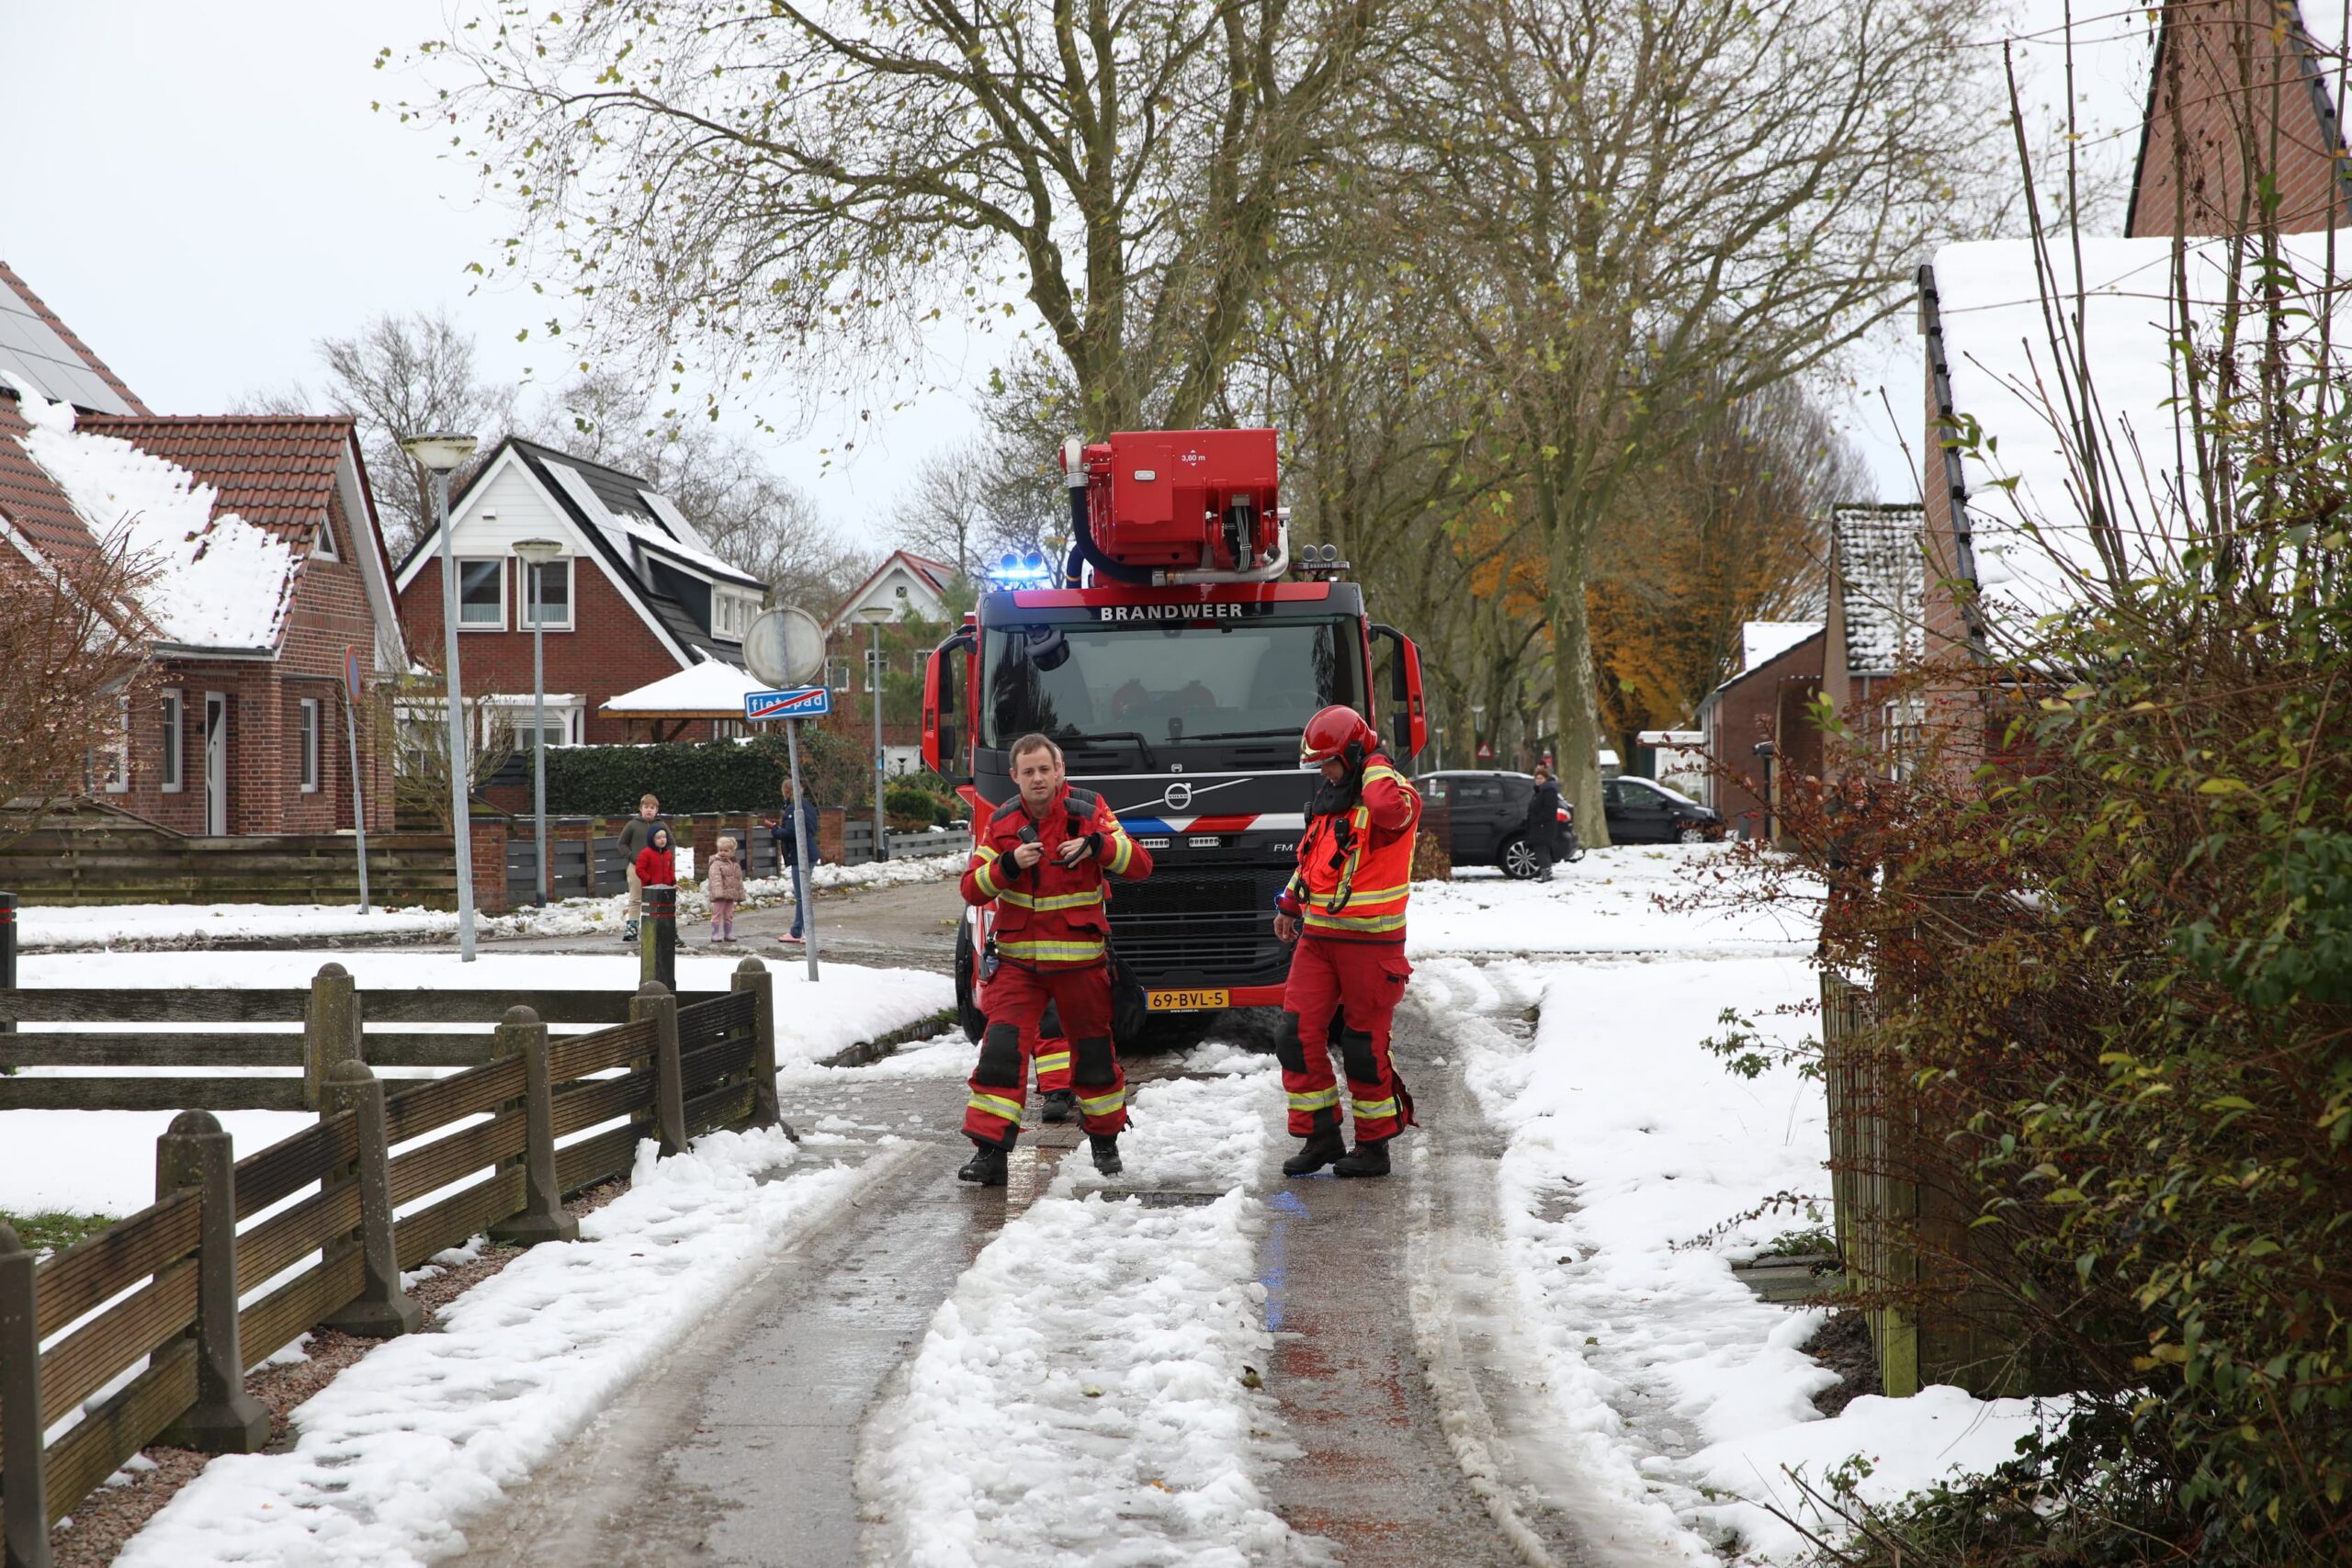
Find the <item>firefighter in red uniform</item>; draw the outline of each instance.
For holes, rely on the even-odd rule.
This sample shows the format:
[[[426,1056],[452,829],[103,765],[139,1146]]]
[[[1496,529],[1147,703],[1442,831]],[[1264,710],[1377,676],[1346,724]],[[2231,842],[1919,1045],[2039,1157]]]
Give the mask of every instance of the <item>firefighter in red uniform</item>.
[[[1380,750],[1377,734],[1357,711],[1330,705],[1312,716],[1302,736],[1301,762],[1320,772],[1298,851],[1298,870],[1277,899],[1276,935],[1296,944],[1284,995],[1284,1027],[1277,1044],[1292,1134],[1306,1142],[1283,1166],[1285,1175],[1307,1175],[1329,1164],[1340,1177],[1383,1177],[1391,1170],[1387,1143],[1414,1121],[1412,1100],[1393,1068],[1390,1048],[1391,1018],[1411,972],[1403,952],[1411,862],[1420,808],[1419,795]],[[1335,1045],[1343,1064],[1357,1143],[1351,1153],[1341,1134],[1338,1085],[1329,1055]]]
[[[1007,1183],[1007,1158],[1020,1126],[1031,1054],[1038,1052],[1041,1016],[1049,1001],[1057,1005],[1066,1038],[1047,1043],[1070,1057],[1069,1081],[1098,1170],[1109,1176],[1122,1169],[1116,1137],[1127,1123],[1124,1075],[1113,1043],[1107,940],[1106,877],[1139,880],[1151,873],[1151,856],[1134,842],[1100,795],[1067,785],[1059,748],[1046,736],[1032,734],[1013,742],[1010,764],[1020,793],[984,825],[961,885],[964,898],[974,906],[997,905],[993,931],[982,957],[980,1003],[988,1020],[969,1090],[964,1130],[977,1148],[958,1177],[989,1187]]]

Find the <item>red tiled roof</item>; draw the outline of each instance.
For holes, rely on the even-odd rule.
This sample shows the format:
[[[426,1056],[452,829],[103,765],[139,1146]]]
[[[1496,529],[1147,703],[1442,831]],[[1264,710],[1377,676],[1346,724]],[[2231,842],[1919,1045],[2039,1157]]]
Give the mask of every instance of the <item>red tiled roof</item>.
[[[142,414],[149,412],[147,407],[45,303],[5,261],[0,261],[0,284],[9,288],[85,362],[88,367],[123,399],[130,408]]]
[[[64,559],[94,550],[95,541],[65,496],[25,448],[22,438],[31,434],[16,398],[0,393],[0,519],[15,526],[41,554]]]
[[[355,428],[351,418],[341,416],[84,416],[76,423],[79,432],[123,438],[148,454],[174,463],[217,491],[216,513],[228,511],[272,530],[300,549],[327,512],[340,464]]]

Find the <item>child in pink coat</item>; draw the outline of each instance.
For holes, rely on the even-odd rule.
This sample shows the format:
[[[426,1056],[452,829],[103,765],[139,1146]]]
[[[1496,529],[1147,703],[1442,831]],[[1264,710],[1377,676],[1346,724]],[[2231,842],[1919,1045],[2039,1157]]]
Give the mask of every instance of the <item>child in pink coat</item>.
[[[732,921],[735,907],[745,897],[745,880],[736,855],[738,841],[730,836],[718,839],[713,859],[705,874],[705,883],[711,908],[711,941],[732,942]]]

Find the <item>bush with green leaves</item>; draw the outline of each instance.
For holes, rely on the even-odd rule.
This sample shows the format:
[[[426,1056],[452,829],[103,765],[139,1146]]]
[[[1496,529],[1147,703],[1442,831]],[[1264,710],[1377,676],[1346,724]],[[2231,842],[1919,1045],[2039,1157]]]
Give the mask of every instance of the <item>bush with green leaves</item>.
[[[637,746],[564,747],[548,752],[548,803],[550,815],[621,817],[634,812],[640,795],[657,795],[666,814],[770,811],[778,806],[787,768],[786,740],[780,733],[764,732],[747,740],[728,739]],[[811,799],[821,807],[854,805],[871,798],[864,791],[865,760],[858,749],[820,725],[803,725],[800,739],[802,779]],[[526,754],[524,764],[526,784],[531,760]]]

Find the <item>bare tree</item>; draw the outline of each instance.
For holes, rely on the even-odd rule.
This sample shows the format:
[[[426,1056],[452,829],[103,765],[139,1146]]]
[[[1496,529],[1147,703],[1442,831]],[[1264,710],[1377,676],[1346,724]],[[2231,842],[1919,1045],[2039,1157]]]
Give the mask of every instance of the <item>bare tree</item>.
[[[451,762],[445,684],[438,671],[402,676],[380,691],[373,720],[381,734],[388,731],[393,743],[395,806],[400,814],[429,817],[444,833],[452,831]],[[514,723],[527,715],[483,695],[461,698],[468,736],[468,794],[479,792],[516,755],[519,744]]]
[[[1445,48],[1428,56],[1437,90],[1422,95],[1421,135],[1400,162],[1416,179],[1454,313],[1494,389],[1488,419],[1510,442],[1545,547],[1563,787],[1597,837],[1603,835],[1593,641],[1585,603],[1597,539],[1631,479],[1706,422],[1692,416],[1819,367],[1910,299],[1910,270],[1933,241],[1977,220],[1965,197],[2000,156],[1983,131],[1994,120],[1986,74],[1965,51],[1985,0],[1801,0],[1760,8],[1738,0],[1463,0]]]
[[[457,431],[477,435],[484,452],[511,428],[514,415],[514,389],[482,379],[475,368],[476,340],[441,311],[378,315],[353,336],[322,338],[315,345],[328,379],[316,393],[300,386],[244,400],[244,412],[310,412],[323,405],[358,420],[363,450],[390,552],[398,560],[429,527],[430,475],[400,448],[401,438],[426,432]]]
[[[998,427],[961,446],[932,455],[918,467],[910,487],[895,507],[891,526],[899,544],[955,565],[960,576],[977,580],[1002,555],[1045,554],[1046,538],[1067,533],[1067,515],[1057,469],[1044,487],[1038,481],[1039,458],[1017,433]]]
[[[922,325],[948,311],[996,322],[1025,297],[1069,371],[1084,429],[1195,423],[1216,393],[1265,286],[1292,258],[1286,206],[1322,178],[1321,153],[1369,107],[1362,83],[1400,52],[1422,7],[1395,0],[1228,0],[1148,6],[1021,0],[914,0],[894,6],[825,0],[598,0],[561,12],[508,0],[494,21],[426,47],[451,86],[447,97],[402,112],[472,130],[490,185],[518,204],[525,232],[570,266],[582,322],[594,338],[651,355],[687,336],[721,356],[864,366],[878,354],[914,352]]]
[[[92,552],[51,557],[20,543],[11,531],[0,536],[0,843],[12,842],[33,829],[62,802],[85,795],[97,775],[129,764],[129,716],[154,684],[143,618],[135,606],[151,565],[130,554],[119,537],[108,538]]]

